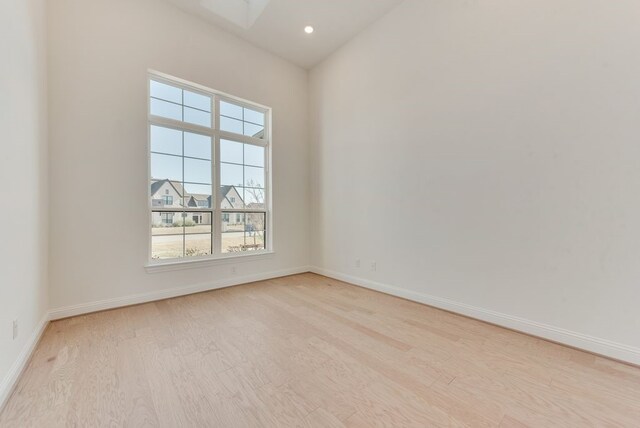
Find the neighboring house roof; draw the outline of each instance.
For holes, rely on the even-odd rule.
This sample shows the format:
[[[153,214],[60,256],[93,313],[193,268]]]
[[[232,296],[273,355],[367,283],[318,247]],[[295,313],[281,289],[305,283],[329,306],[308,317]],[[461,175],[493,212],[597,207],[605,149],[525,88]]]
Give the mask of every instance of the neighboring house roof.
[[[152,179],[151,188],[151,196],[155,195],[166,182],[172,185],[172,186],[181,197],[184,196],[184,189],[181,183],[176,181],[172,181],[167,179],[162,180]]]
[[[221,186],[221,190],[224,197],[229,193],[234,186]]]
[[[180,197],[188,198],[187,206],[197,206],[197,201],[207,200],[211,206],[211,195],[197,194],[191,194],[185,191],[185,190],[181,183],[176,181],[165,179],[160,180],[158,179],[152,179],[151,188],[151,193],[152,199],[165,183],[169,183],[173,187]],[[235,204],[228,200],[228,194],[234,190],[236,195],[241,200],[235,203],[243,203],[242,198],[235,188],[235,186],[221,186],[222,197],[227,200],[231,205]],[[190,204],[194,201],[193,205]]]
[[[228,203],[234,208],[241,207],[245,203],[244,202],[240,194],[235,187],[236,186],[221,186],[222,198],[227,200]],[[233,190],[235,194],[238,197],[239,201],[232,202],[229,198],[229,195]]]
[[[228,200],[228,195],[231,190],[234,189],[234,186],[221,186],[222,197],[223,199],[227,199],[230,204],[232,202]],[[236,194],[237,192],[239,197],[239,192],[236,191]]]
[[[194,194],[190,195],[187,195],[188,199],[187,206],[196,207],[198,206],[198,202],[202,201],[206,201],[209,207],[210,205],[211,207],[211,196],[209,195]]]

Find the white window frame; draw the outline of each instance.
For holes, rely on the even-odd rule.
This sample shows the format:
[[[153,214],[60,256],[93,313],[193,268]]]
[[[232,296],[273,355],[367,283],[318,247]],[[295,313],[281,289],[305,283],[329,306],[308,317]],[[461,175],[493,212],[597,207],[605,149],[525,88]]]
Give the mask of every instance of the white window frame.
[[[148,261],[144,268],[151,273],[209,264],[261,258],[274,253],[273,238],[272,178],[271,169],[272,133],[272,108],[249,101],[157,71],[149,70],[147,76],[147,154],[148,162],[146,186],[147,190],[148,236]],[[167,209],[152,206],[150,182],[151,176],[151,134],[150,130],[152,125],[166,127],[210,136],[212,143],[212,208],[196,208]],[[265,210],[245,209],[229,209],[221,210],[222,195],[220,183],[220,139],[258,146],[265,148],[264,168],[265,172]],[[171,259],[152,259],[152,218],[153,212],[164,212],[188,211],[212,213],[212,255],[195,256]],[[168,118],[152,115],[150,111],[150,80],[168,84],[175,87],[211,97],[212,128]],[[227,213],[265,213],[265,249],[243,252],[221,253],[222,227],[222,212]],[[258,138],[220,130],[220,101],[225,101],[260,112],[265,113],[264,138]]]

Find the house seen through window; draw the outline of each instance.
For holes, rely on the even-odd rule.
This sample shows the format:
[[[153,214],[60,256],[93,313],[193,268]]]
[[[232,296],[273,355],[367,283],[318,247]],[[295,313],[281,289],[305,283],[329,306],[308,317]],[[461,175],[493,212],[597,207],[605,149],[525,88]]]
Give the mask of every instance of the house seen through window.
[[[229,256],[233,253],[264,251],[270,247],[267,232],[270,219],[269,204],[269,173],[268,169],[270,109],[218,93],[180,80],[152,74],[149,80],[149,138],[150,174],[149,178],[151,229],[150,238],[151,259],[212,258]]]

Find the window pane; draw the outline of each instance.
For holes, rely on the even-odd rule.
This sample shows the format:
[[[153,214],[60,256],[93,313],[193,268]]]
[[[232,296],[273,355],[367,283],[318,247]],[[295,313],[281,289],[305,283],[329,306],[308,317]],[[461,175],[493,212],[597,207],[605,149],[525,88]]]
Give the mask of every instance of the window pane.
[[[256,125],[245,121],[244,126],[244,135],[262,139],[264,138],[264,129],[262,126]]]
[[[211,112],[211,98],[207,96],[199,94],[185,90],[184,93],[184,105],[208,112]]]
[[[187,156],[211,160],[211,137],[203,135],[186,132],[184,134],[184,155]]]
[[[163,83],[151,80],[150,85],[150,93],[151,97],[157,98],[169,101],[180,104],[182,103],[182,90],[173,86]]]
[[[245,232],[245,244],[242,251],[256,251],[265,249],[265,231],[253,231],[251,232]]]
[[[253,251],[265,249],[265,220],[266,218],[264,213],[240,213],[228,212],[222,214],[221,234],[222,236],[222,253]]]
[[[244,164],[253,166],[264,167],[265,155],[265,147],[254,146],[249,144],[244,144]]]
[[[182,132],[178,130],[152,125],[150,129],[151,151],[178,155],[182,155]]]
[[[179,208],[183,206],[182,195],[182,187],[179,182],[170,181],[165,179],[166,180],[152,180],[150,186],[152,206],[158,208]]]
[[[245,228],[244,219],[245,215],[242,213],[222,213],[221,237],[222,241],[222,252],[225,253],[242,251],[242,247],[244,244],[244,226]]]
[[[184,107],[184,121],[190,123],[198,125],[207,127],[211,127],[211,113],[205,112],[188,107]]]
[[[183,247],[184,243],[183,239],[183,227],[180,225],[181,213],[153,212],[152,215],[152,258],[157,259],[166,259],[183,257]]]
[[[240,165],[236,165],[224,163],[221,163],[221,185],[226,186],[226,185],[235,186],[243,186],[243,167]]]
[[[220,129],[224,131],[240,134],[243,134],[243,122],[239,120],[233,119],[227,117],[221,116],[220,119]]]
[[[220,129],[224,131],[250,136],[257,138],[264,138],[264,132],[265,114],[261,112],[247,108],[242,107],[228,102],[221,101],[220,106],[221,113],[220,124]]]
[[[244,188],[244,197],[245,207],[249,209],[262,210],[266,208],[265,201],[265,191],[262,189],[248,188]]]
[[[210,255],[212,246],[211,243],[211,234],[194,234],[190,235],[185,235],[185,257],[195,257],[199,256]]]
[[[189,182],[205,184],[211,184],[211,161],[200,160],[198,159],[184,158],[184,181]]]
[[[203,195],[209,197],[211,194],[212,185],[195,184],[189,183],[185,183],[184,186],[186,195],[195,195],[197,198]]]
[[[245,214],[245,240],[244,251],[256,251],[265,249],[265,214],[260,213]]]
[[[183,257],[184,235],[173,235],[171,236],[152,236],[152,259],[170,259]]]
[[[150,101],[150,114],[158,116],[168,118],[181,121],[182,119],[182,107],[179,105],[164,101],[152,98]]]
[[[185,240],[185,256],[190,257],[206,255],[211,254],[212,247],[211,234],[211,227],[212,213],[208,212],[187,212],[184,220]]]
[[[173,213],[171,214],[175,214],[173,218],[173,223],[174,227],[179,227],[181,232],[179,233],[184,233],[184,223],[186,215],[186,213],[182,212],[178,212],[180,213]]]
[[[246,166],[244,169],[245,185],[247,187],[259,188],[264,189],[264,168]]]
[[[212,200],[210,196],[206,196],[192,195],[188,200],[186,206],[189,208],[201,208],[206,209],[212,207]]]
[[[152,233],[154,236],[177,235],[183,234],[183,228],[181,224],[181,212],[164,212],[154,211],[152,214]]]
[[[241,120],[243,119],[243,114],[242,107],[224,101],[220,101],[220,114],[224,116]]]
[[[245,231],[265,231],[265,213],[245,213],[245,222],[246,224]]]
[[[254,124],[264,126],[264,121],[265,115],[264,113],[253,110],[246,108],[244,108],[244,121],[250,122]]]
[[[185,234],[211,234],[211,223],[212,216],[210,212],[187,212],[185,219]]]
[[[180,182],[182,181],[182,157],[167,155],[152,153],[151,156],[151,179],[168,179]]]
[[[200,185],[187,183],[184,185],[185,189],[185,193],[186,201],[185,205],[189,208],[211,208],[212,206],[211,189],[213,188],[209,185]]]
[[[220,158],[222,162],[228,162],[242,164],[243,162],[243,144],[232,141],[221,139],[220,142]]]
[[[221,186],[221,193],[222,197],[220,205],[221,209],[240,209],[245,207],[243,197],[243,193],[242,188],[233,186]]]

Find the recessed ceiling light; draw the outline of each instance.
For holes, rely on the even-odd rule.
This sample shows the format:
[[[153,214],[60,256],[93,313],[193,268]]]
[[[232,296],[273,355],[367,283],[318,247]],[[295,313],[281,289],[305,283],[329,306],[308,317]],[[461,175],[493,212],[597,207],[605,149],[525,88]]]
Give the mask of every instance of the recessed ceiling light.
[[[310,34],[314,32],[314,28],[311,26],[306,26],[304,29],[305,33]]]

